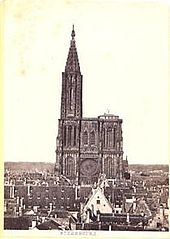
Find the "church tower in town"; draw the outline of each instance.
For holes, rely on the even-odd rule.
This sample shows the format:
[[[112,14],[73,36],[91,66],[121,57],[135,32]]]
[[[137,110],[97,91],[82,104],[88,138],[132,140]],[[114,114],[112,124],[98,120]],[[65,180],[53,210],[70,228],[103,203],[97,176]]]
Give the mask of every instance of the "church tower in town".
[[[78,119],[82,118],[82,76],[80,70],[79,62],[78,57],[75,40],[75,36],[74,25],[73,27],[71,37],[70,47],[66,64],[65,69],[65,70],[62,74],[62,85],[61,106],[61,119],[71,118]]]
[[[106,114],[99,116],[96,118],[85,118],[82,114],[83,111],[82,106],[82,90],[83,86],[82,83],[83,77],[81,73],[80,68],[76,46],[75,37],[75,31],[73,26],[71,37],[70,46],[66,63],[65,70],[62,74],[61,112],[60,118],[58,124],[58,135],[56,139],[56,155],[55,174],[59,176],[62,175],[69,179],[69,180],[78,184],[91,184],[98,181],[99,175],[104,174],[108,178],[118,178],[120,179],[124,177],[124,173],[127,171],[127,167],[124,167],[123,152],[122,121],[119,117],[111,114]]]

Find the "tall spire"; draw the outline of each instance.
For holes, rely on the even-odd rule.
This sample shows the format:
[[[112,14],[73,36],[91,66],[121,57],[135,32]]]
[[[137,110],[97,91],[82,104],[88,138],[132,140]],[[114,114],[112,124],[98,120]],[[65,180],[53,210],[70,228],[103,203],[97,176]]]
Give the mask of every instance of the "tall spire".
[[[73,72],[80,72],[80,69],[78,57],[76,46],[75,39],[75,33],[74,26],[73,24],[71,35],[72,38],[71,38],[69,51],[66,63],[65,70],[65,71],[70,73]]]
[[[61,119],[66,118],[71,118],[69,117],[76,118],[81,118],[82,116],[82,80],[83,76],[81,74],[80,70],[78,57],[75,40],[75,32],[74,25],[73,25],[71,33],[71,38],[69,50],[65,68],[65,70],[62,74],[62,85],[61,106]]]

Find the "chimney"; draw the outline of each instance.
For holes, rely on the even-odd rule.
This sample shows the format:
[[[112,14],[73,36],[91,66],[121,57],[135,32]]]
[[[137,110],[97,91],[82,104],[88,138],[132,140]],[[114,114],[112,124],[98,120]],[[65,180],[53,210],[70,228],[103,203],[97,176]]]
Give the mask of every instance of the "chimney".
[[[22,209],[19,205],[19,216],[22,216]]]
[[[84,227],[84,223],[82,223],[82,228],[81,228],[83,231]]]
[[[127,213],[127,215],[126,222],[129,223],[130,221],[129,217],[129,213]]]
[[[14,185],[11,185],[10,188],[10,198],[14,198]]]
[[[27,195],[30,196],[30,185],[28,183],[28,188]]]
[[[136,193],[136,187],[134,185],[134,193]]]
[[[77,200],[78,196],[78,188],[76,184],[75,186],[75,200]]]
[[[18,207],[19,205],[19,203],[20,199],[18,195],[17,198],[17,203],[16,201],[17,205]]]
[[[108,201],[111,202],[111,195],[108,195]]]
[[[46,222],[45,221],[45,217],[43,215],[42,219],[42,223]]]
[[[135,212],[136,208],[136,201],[137,200],[133,201],[133,212]]]
[[[38,210],[38,207],[37,206],[33,206],[33,210],[36,214]]]
[[[14,208],[14,216],[17,216],[16,207],[15,205]]]
[[[32,220],[32,228],[35,228],[36,226],[36,221],[34,220]]]
[[[101,230],[101,222],[99,222],[98,225],[99,230]]]
[[[100,219],[100,212],[101,211],[97,210],[97,220],[99,223]]]
[[[94,195],[96,190],[96,189],[92,187],[92,195]]]
[[[90,223],[90,209],[87,209],[87,214],[86,223]]]
[[[25,186],[27,182],[25,177],[24,179],[24,186]]]
[[[134,195],[132,196],[133,202],[133,212],[135,212],[136,208],[136,199]]]
[[[159,212],[160,216],[159,216],[162,224],[163,224],[164,218],[164,208],[162,204],[160,206]]]
[[[53,204],[51,203],[49,203],[50,211],[51,214],[53,208]]]
[[[20,202],[21,209],[23,207],[23,203],[24,199],[25,198],[21,197]]]

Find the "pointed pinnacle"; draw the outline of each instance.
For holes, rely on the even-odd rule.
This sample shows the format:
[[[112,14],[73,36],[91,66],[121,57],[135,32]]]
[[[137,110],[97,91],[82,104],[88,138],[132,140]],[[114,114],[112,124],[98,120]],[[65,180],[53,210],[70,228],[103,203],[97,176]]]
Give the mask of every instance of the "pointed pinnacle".
[[[75,36],[75,34],[74,25],[73,23],[72,31],[71,36],[73,40]]]

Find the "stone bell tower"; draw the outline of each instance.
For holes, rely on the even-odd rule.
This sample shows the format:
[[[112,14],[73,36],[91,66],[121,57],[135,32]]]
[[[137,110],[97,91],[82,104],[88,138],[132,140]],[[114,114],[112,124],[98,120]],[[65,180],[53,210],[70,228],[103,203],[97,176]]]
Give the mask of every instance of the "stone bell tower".
[[[79,170],[79,157],[80,157],[79,153],[80,137],[79,138],[80,130],[80,121],[82,117],[82,77],[80,69],[75,39],[75,35],[74,24],[71,35],[70,46],[66,63],[65,70],[62,74],[62,82],[61,105],[61,113],[59,121],[58,130],[57,144],[56,151],[56,163],[55,170],[58,175],[63,175],[72,180],[76,180],[78,178]]]
[[[62,74],[62,86],[61,105],[61,119],[73,118],[77,119],[82,117],[82,75],[81,75],[79,63],[77,51],[76,47],[75,36],[74,25],[72,31],[71,35],[72,39],[71,39],[69,51],[68,56],[66,63],[65,70]]]

